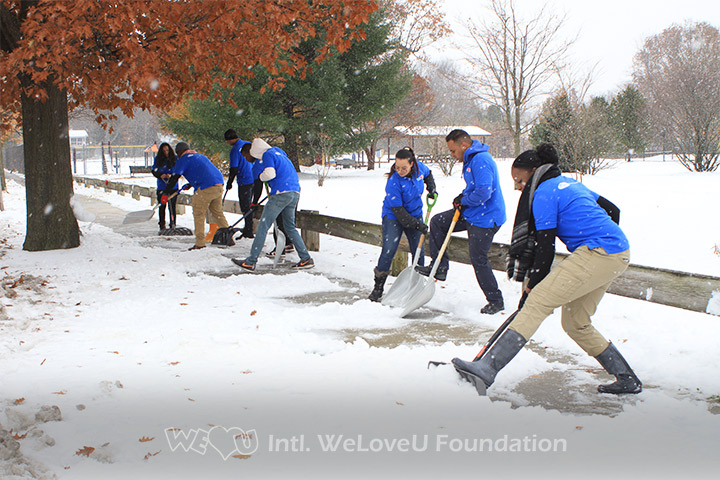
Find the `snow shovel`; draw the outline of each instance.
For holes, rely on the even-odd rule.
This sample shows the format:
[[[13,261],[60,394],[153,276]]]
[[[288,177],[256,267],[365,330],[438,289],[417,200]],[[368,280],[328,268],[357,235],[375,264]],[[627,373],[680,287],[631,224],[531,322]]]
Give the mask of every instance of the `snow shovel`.
[[[244,215],[238,220],[233,224],[226,228],[222,228],[217,230],[212,239],[212,245],[227,245],[229,241],[233,236],[239,230],[234,227],[249,216],[253,214],[257,206],[263,203],[268,198],[267,196],[259,201],[257,205],[253,207]]]
[[[125,224],[129,224],[140,223],[148,221],[153,218],[155,212],[161,204],[159,201],[152,209],[139,211],[135,212],[131,212],[127,214],[122,223]],[[183,188],[168,196],[168,201],[176,196],[182,191],[192,186],[190,184],[186,184]]]
[[[429,275],[426,281],[420,280],[408,293],[404,308],[400,316],[404,317],[418,308],[424,305],[433,298],[435,289],[435,280],[434,276],[439,266],[442,257],[450,241],[455,226],[459,219],[461,214],[460,209],[456,209],[450,226],[447,233],[446,238],[439,251]]]
[[[419,261],[420,254],[426,235],[422,234],[415,252],[413,264],[402,271],[396,279],[382,299],[381,304],[396,307],[403,306],[408,294],[423,278],[415,269]],[[426,198],[426,203],[428,207],[424,223],[427,224],[430,216],[430,213],[437,200],[437,194],[431,203],[429,194]]]
[[[274,230],[276,235],[276,239],[275,256],[273,262],[273,266],[276,267],[279,263],[285,248],[286,244],[286,237],[284,233],[278,228],[277,217],[274,224]]]

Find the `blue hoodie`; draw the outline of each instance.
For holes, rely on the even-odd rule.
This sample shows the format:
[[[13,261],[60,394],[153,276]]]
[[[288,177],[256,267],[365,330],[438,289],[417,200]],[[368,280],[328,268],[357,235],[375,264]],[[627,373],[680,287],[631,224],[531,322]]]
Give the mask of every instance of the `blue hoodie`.
[[[232,147],[229,156],[229,167],[232,168],[238,167],[237,176],[237,182],[238,186],[246,185],[254,183],[254,179],[252,173],[252,165],[241,155],[241,150],[244,145],[251,143],[238,139]]]
[[[270,194],[272,195],[283,192],[291,191],[300,192],[299,178],[292,163],[283,150],[277,147],[272,147],[264,152],[261,159],[257,160],[253,168],[253,173],[258,175],[266,169],[271,167],[275,169],[276,176],[267,182],[270,187]]]
[[[475,226],[483,228],[492,228],[496,225],[500,226],[506,222],[505,202],[501,191],[497,166],[494,160],[488,151],[489,148],[487,144],[474,140],[469,148],[464,152],[463,167],[463,177],[466,183],[466,187],[463,191],[462,203],[464,207],[463,215],[467,222]]]
[[[404,207],[410,215],[416,218],[422,218],[423,208],[423,204],[422,195],[425,187],[424,180],[430,172],[429,168],[420,161],[416,161],[418,172],[417,176],[414,177],[410,174],[404,177],[395,172],[388,179],[386,186],[386,194],[382,208],[382,217],[389,217],[390,219],[397,220],[392,211],[392,207]]]
[[[173,174],[182,175],[197,190],[202,190],[220,184],[224,184],[224,179],[220,170],[204,155],[196,152],[194,153],[185,153],[177,159],[175,165],[171,170]]]
[[[172,174],[171,169],[163,161],[161,167],[158,154],[154,159],[152,170],[161,174]],[[165,181],[160,178],[157,178],[156,187],[158,192],[164,191],[167,185]]]

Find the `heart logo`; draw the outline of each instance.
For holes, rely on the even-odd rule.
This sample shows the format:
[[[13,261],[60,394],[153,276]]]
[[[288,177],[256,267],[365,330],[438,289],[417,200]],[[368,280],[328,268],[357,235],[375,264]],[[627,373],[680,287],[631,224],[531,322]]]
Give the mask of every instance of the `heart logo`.
[[[225,460],[226,460],[239,449],[237,449],[235,437],[239,435],[244,435],[245,433],[242,429],[235,427],[228,429],[221,426],[215,426],[208,431],[208,445],[212,446],[221,456]]]
[[[257,451],[258,447],[258,440],[257,435],[255,429],[250,430],[245,432],[238,428],[235,429],[243,433],[234,435],[234,442],[237,450],[240,454],[248,457]]]

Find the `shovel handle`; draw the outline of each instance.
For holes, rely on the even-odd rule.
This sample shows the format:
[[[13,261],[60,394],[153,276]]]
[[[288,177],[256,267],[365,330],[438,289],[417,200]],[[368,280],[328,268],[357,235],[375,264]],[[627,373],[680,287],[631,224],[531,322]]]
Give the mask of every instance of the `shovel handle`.
[[[429,275],[430,279],[434,278],[434,276],[438,268],[440,263],[440,259],[442,258],[451,238],[451,234],[453,233],[455,226],[459,219],[461,214],[460,209],[456,209],[454,214],[444,242],[443,243],[437,255],[433,264],[433,267]]]

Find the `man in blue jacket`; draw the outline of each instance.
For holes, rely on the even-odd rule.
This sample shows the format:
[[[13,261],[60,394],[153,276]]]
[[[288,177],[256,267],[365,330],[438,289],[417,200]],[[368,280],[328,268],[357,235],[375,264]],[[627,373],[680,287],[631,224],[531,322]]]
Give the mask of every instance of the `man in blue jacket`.
[[[195,245],[189,249],[194,250],[205,248],[205,223],[206,213],[208,208],[220,228],[228,228],[228,223],[223,213],[222,200],[224,180],[221,172],[207,157],[191,149],[187,143],[179,142],[175,149],[177,160],[171,170],[172,176],[168,175],[167,186],[160,201],[165,204],[169,195],[173,190],[180,176],[184,176],[195,189],[192,201],[195,233]],[[231,236],[228,246],[235,245]]]
[[[453,208],[461,210],[462,214],[453,231],[468,231],[469,256],[478,282],[488,302],[480,311],[484,314],[494,314],[504,309],[504,300],[489,262],[488,255],[495,234],[506,220],[505,204],[500,187],[497,165],[488,151],[488,145],[473,139],[463,130],[457,129],[450,132],[446,137],[448,147],[453,157],[463,162],[462,171],[466,186],[462,193],[453,200]],[[429,241],[431,256],[434,262],[452,222],[454,210],[450,210],[434,216],[431,220]],[[444,253],[434,277],[442,282],[446,279],[449,266],[448,253]],[[428,277],[432,266],[419,267],[415,270]]]
[[[252,165],[241,155],[241,150],[244,145],[250,143],[240,139],[234,129],[228,129],[224,134],[225,141],[231,146],[229,157],[229,175],[226,186],[226,190],[231,190],[233,187],[233,181],[237,178],[238,192],[238,198],[240,209],[245,218],[242,233],[242,238],[253,238],[253,215],[247,215],[250,210],[253,199],[254,188],[255,182],[252,173]]]
[[[248,160],[253,162],[253,177],[257,176],[260,180],[269,184],[270,190],[269,198],[257,226],[257,231],[248,257],[244,260],[232,259],[235,264],[248,271],[254,271],[259,256],[263,247],[269,228],[278,217],[284,225],[288,238],[294,245],[301,260],[293,268],[302,269],[312,268],[314,263],[295,225],[295,211],[299,199],[300,191],[299,178],[292,163],[285,153],[280,148],[272,147],[261,139],[255,138],[252,143]]]

